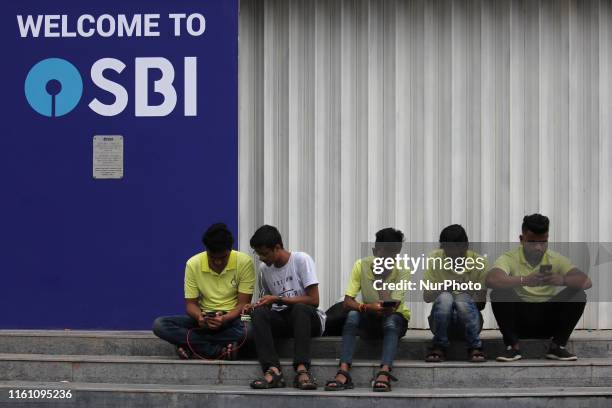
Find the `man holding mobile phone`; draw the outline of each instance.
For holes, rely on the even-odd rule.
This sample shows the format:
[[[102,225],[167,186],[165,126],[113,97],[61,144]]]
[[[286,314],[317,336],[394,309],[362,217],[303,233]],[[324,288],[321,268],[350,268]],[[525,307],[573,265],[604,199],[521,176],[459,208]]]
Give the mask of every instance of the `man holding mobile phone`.
[[[401,231],[391,228],[386,228],[377,232],[372,256],[357,260],[353,267],[348,287],[345,293],[344,307],[349,311],[343,330],[341,355],[339,369],[335,377],[326,383],[325,391],[350,389],[354,387],[349,371],[356,345],[356,334],[370,338],[383,338],[383,351],[380,371],[373,378],[373,391],[391,391],[391,380],[398,381],[391,373],[399,340],[405,334],[410,316],[410,312],[403,302],[405,294],[405,290],[386,290],[384,285],[380,290],[375,289],[383,284],[396,283],[409,280],[411,276],[408,268],[399,270],[395,267],[391,269],[384,268],[383,273],[374,273],[375,259],[388,258],[395,258],[401,251],[404,235]],[[361,293],[361,303],[355,299]],[[375,284],[377,280],[381,285]]]
[[[565,348],[571,334],[583,313],[586,303],[586,295],[584,291],[590,288],[592,284],[588,276],[563,255],[548,249],[549,219],[541,214],[534,214],[524,217],[519,247],[501,255],[487,275],[486,285],[494,290],[491,293],[492,309],[503,336],[506,349],[504,354],[497,357],[498,361],[507,362],[521,359],[519,338],[541,338],[552,339],[546,357],[550,359],[572,361],[578,358]],[[556,294],[558,287],[564,288]]]
[[[483,362],[487,360],[483,350],[480,334],[483,324],[483,318],[480,312],[484,307],[486,302],[486,294],[485,281],[487,269],[486,264],[486,258],[470,249],[467,233],[461,225],[455,224],[446,227],[441,231],[439,240],[440,248],[427,255],[427,268],[423,277],[423,281],[432,284],[450,281],[464,283],[480,284],[483,289],[478,291],[428,290],[422,292],[425,303],[433,303],[429,321],[430,328],[434,335],[432,348],[425,358],[425,362],[440,362],[445,360],[446,352],[451,339],[461,340],[465,339],[468,347],[468,362]],[[447,264],[451,268],[444,268]]]
[[[260,258],[259,273],[262,295],[255,305],[246,305],[244,312],[251,311],[254,337],[259,362],[264,375],[249,384],[253,389],[264,389],[284,387],[285,383],[274,341],[274,337],[294,337],[294,355],[293,366],[296,373],[293,382],[294,387],[303,390],[312,390],[318,388],[310,369],[310,350],[311,338],[322,334],[325,327],[325,313],[318,309],[319,301],[318,279],[313,259],[307,253],[285,250],[280,232],[273,226],[265,225],[256,230],[249,243]]]
[[[194,256],[186,262],[184,285],[186,315],[158,317],[153,324],[153,332],[159,337],[176,346],[177,353],[181,359],[189,359],[195,353],[206,358],[232,359],[236,357],[236,346],[239,341],[243,341],[245,336],[245,328],[240,319],[240,315],[244,306],[250,302],[254,288],[255,278],[253,261],[249,255],[232,249],[234,237],[225,224],[220,223],[210,226],[204,234],[202,240],[206,250]]]

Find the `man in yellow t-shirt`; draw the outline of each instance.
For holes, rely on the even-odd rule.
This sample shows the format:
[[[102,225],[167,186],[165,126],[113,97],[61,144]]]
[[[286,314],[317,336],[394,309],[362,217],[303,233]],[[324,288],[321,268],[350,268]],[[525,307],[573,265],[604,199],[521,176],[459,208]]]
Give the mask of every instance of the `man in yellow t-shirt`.
[[[391,380],[398,380],[390,374],[397,350],[399,340],[406,333],[410,312],[404,303],[405,290],[403,284],[407,284],[411,275],[409,269],[398,269],[396,265],[390,269],[378,262],[394,258],[400,253],[405,236],[401,231],[391,228],[386,228],[376,232],[376,242],[373,249],[373,256],[357,260],[352,270],[348,288],[345,293],[344,308],[349,311],[343,330],[342,341],[342,349],[339,369],[335,377],[327,382],[324,390],[333,391],[353,388],[353,383],[349,372],[356,344],[357,334],[371,338],[383,337],[383,347],[381,369],[375,376],[373,382],[373,391],[391,391]],[[362,303],[354,299],[361,293]]]
[[[548,249],[549,219],[541,214],[524,216],[520,238],[521,245],[517,248],[501,255],[487,275],[486,285],[494,290],[491,293],[492,309],[503,336],[507,351],[496,359],[503,362],[521,360],[519,338],[552,338],[546,357],[554,360],[572,361],[578,358],[565,348],[571,334],[583,313],[586,303],[585,290],[591,288],[591,282],[587,275],[572,264],[569,259],[558,253]],[[557,294],[558,287],[566,287]]]
[[[426,259],[427,267],[423,277],[423,282],[428,284],[431,289],[423,291],[424,302],[433,303],[429,320],[430,328],[434,335],[432,348],[425,358],[426,362],[440,362],[444,360],[449,343],[449,338],[456,339],[465,339],[468,347],[468,360],[472,362],[483,362],[487,360],[483,350],[480,334],[483,324],[483,319],[480,312],[484,307],[486,296],[485,278],[486,274],[486,258],[469,249],[469,243],[467,233],[461,225],[456,224],[445,227],[440,234],[440,249],[431,252]],[[458,288],[453,288],[450,283],[457,283]]]
[[[236,359],[237,344],[245,340],[245,328],[240,318],[243,307],[251,301],[255,280],[254,265],[251,257],[244,253],[232,250],[233,236],[225,224],[219,223],[209,227],[202,238],[206,251],[195,255],[187,261],[185,272],[184,287],[186,310],[186,315],[158,317],[153,324],[153,332],[159,337],[176,346],[179,357],[187,359],[195,355],[207,358],[224,359]]]

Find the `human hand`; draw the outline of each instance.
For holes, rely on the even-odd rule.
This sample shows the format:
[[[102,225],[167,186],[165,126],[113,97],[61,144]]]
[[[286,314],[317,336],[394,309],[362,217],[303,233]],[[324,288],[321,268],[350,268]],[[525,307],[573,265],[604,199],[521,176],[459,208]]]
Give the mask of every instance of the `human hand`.
[[[254,306],[254,307],[258,307],[270,305],[278,301],[278,297],[277,296],[269,295],[265,295],[258,300]]]
[[[242,309],[241,314],[250,314],[255,306],[255,304],[248,303],[244,305]]]
[[[534,287],[538,286],[542,286],[543,279],[543,275],[538,272],[534,272],[524,277],[523,276],[522,286]]]
[[[209,329],[213,330],[217,330],[223,325],[225,318],[224,320],[224,315],[221,314],[217,312],[217,314],[213,317],[206,317],[206,324]]]
[[[382,302],[374,302],[372,303],[366,304],[365,311],[379,315],[387,314],[393,312],[393,308],[386,308],[382,307]]]
[[[542,283],[546,285],[557,286],[564,286],[565,280],[563,275],[550,273],[550,274],[545,275],[542,279]]]

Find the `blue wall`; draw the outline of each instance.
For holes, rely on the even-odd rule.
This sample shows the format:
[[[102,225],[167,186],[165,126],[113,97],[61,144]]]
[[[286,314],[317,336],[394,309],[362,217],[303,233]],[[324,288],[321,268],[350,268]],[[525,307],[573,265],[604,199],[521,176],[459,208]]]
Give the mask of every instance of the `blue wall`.
[[[0,26],[4,55],[1,71],[3,80],[0,180],[2,191],[0,202],[0,264],[2,279],[0,294],[0,328],[71,328],[148,329],[157,315],[183,312],[183,277],[185,260],[203,249],[200,240],[202,232],[211,222],[224,221],[237,233],[237,0],[149,1],[116,1],[80,2],[39,0],[24,2],[3,2],[0,6],[2,22]],[[159,37],[135,38],[100,38],[20,38],[16,15],[67,14],[72,29],[79,15],[113,14],[159,13]],[[82,76],[84,93],[76,109],[64,116],[51,118],[35,113],[24,96],[24,82],[30,68],[39,61],[51,57],[64,58],[76,66]],[[134,117],[134,59],[138,57],[165,57],[173,63],[176,75],[174,83],[178,96],[176,109],[166,117]],[[110,104],[115,98],[92,83],[89,69],[99,58],[117,58],[127,65],[121,74],[108,71],[105,75],[126,88],[130,99],[127,108],[118,116],[104,118],[87,107],[93,97]],[[125,174],[122,180],[94,180],[92,176],[92,142],[94,135],[124,135]],[[183,112],[183,57],[198,56],[198,116],[186,117]],[[175,38],[169,13],[201,13],[207,18],[206,32],[197,38],[184,34]],[[152,103],[161,103],[162,97],[152,91],[158,71],[150,71],[149,94]]]

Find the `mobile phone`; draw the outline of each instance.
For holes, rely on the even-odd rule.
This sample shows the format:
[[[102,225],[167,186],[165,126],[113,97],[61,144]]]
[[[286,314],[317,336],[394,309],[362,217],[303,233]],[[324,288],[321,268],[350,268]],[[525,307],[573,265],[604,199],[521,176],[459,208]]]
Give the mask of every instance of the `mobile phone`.
[[[552,274],[552,265],[548,264],[549,265],[540,265],[540,268],[539,273],[543,275],[548,275]]]
[[[217,316],[217,312],[206,312],[205,315],[206,317],[213,318]]]
[[[383,301],[382,306],[384,308],[394,308],[401,302],[397,300],[386,300],[388,301]]]

